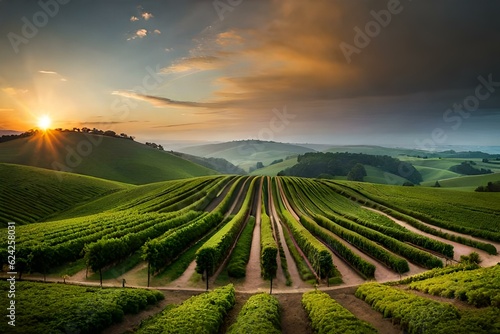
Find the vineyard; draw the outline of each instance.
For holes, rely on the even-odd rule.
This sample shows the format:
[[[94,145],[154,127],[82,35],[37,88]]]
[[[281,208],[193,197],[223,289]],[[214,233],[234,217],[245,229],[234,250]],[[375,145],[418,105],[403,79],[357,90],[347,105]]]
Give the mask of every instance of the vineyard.
[[[43,214],[27,215],[27,221],[22,221],[23,215],[16,213],[16,265],[19,278],[86,284],[109,287],[127,286],[212,291],[194,296],[177,305],[166,305],[164,310],[141,325],[139,333],[175,332],[177,327],[191,333],[205,327],[207,333],[217,333],[221,325],[230,333],[261,331],[272,333],[282,331],[282,294],[312,290],[315,286],[326,291],[306,292],[298,304],[303,306],[301,313],[317,332],[375,333],[377,329],[331,298],[329,287],[347,287],[374,281],[360,286],[355,295],[409,332],[424,332],[437,324],[419,322],[421,309],[430,308],[447,320],[434,320],[453,328],[466,328],[484,332],[498,313],[499,300],[498,266],[490,267],[500,261],[497,254],[500,225],[500,206],[484,199],[484,194],[468,194],[468,200],[448,190],[450,196],[443,200],[442,195],[405,187],[376,186],[361,183],[287,177],[235,176],[207,176],[138,186],[97,184],[88,190],[95,200],[61,207],[62,212],[51,212],[50,219],[32,222]],[[416,291],[488,309],[482,315],[487,327],[476,329],[478,313],[464,311],[412,293]],[[139,306],[122,305],[123,310],[109,310],[111,319],[100,320],[87,328],[103,328],[120,319],[129,309],[135,312],[147,305],[141,301]],[[471,252],[477,252],[485,268],[454,272],[450,269]],[[142,290],[133,290],[133,296],[122,296],[126,300],[137,298],[154,304],[160,299],[158,294],[140,296]],[[0,255],[6,269],[10,249],[6,237],[0,243]],[[23,294],[35,291],[27,281],[22,283]],[[106,298],[117,298],[112,292],[96,299],[107,305]],[[51,283],[36,287],[50,294]],[[420,280],[409,278],[436,272]],[[57,289],[69,289],[81,287],[57,285]],[[252,295],[238,302],[239,293]],[[399,285],[380,285],[391,281],[400,281]],[[227,320],[234,306],[238,311]],[[82,295],[82,304],[90,305]],[[412,312],[404,311],[411,304]]]

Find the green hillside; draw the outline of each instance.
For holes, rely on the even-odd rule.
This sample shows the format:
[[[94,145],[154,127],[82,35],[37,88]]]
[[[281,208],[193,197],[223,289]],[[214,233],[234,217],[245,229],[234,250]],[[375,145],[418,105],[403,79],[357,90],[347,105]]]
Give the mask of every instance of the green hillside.
[[[10,221],[20,224],[32,223],[43,220],[50,216],[79,204],[93,200],[99,197],[112,192],[133,188],[133,186],[76,174],[52,171],[34,167],[6,164],[0,163],[0,206],[0,226],[4,226]]]
[[[461,176],[453,178],[449,178],[444,180],[439,181],[441,187],[450,188],[460,188],[460,190],[468,190],[472,191],[478,187],[478,186],[485,185],[490,182],[500,181],[500,173],[496,173],[492,174],[481,175],[465,176]],[[424,186],[433,186],[435,182],[428,182],[421,184]]]
[[[214,182],[224,176],[207,176],[187,179],[166,181],[136,186],[132,186],[127,188],[99,198],[93,201],[76,206],[58,215],[51,217],[51,220],[59,220],[91,215],[109,211],[114,211],[140,203],[147,203],[151,201],[157,201],[161,202],[163,197],[173,195],[180,189],[201,183],[204,181]]]
[[[465,228],[490,231],[498,234],[500,223],[497,218],[500,210],[500,193],[470,193],[449,189],[422,187],[403,187],[344,181],[336,181],[337,183],[349,188],[353,189],[369,198],[392,208],[396,208],[401,212],[409,214],[436,225],[440,222],[445,222],[458,230]]]
[[[278,163],[272,165],[266,166],[263,168],[252,171],[249,175],[258,175],[271,176],[275,176],[281,171],[284,169],[291,167],[297,163],[297,159],[295,158],[291,158]]]
[[[364,181],[366,182],[382,184],[386,184],[401,185],[408,181],[408,180],[400,176],[390,173],[384,171],[378,168],[372,166],[364,165],[365,169],[368,175],[364,177]]]
[[[250,167],[255,167],[257,162],[261,162],[266,166],[275,160],[280,159],[286,159],[287,157],[308,152],[312,152],[315,150],[297,145],[256,140],[246,140],[244,141],[237,141],[188,147],[180,150],[181,152],[203,157],[214,157],[223,158],[240,167],[248,171]]]
[[[133,184],[141,184],[174,179],[178,179],[217,174],[214,171],[168,153],[154,149],[143,144],[126,139],[72,132],[63,132],[52,131],[25,138],[18,139],[0,144],[0,162],[11,163],[65,171]]]

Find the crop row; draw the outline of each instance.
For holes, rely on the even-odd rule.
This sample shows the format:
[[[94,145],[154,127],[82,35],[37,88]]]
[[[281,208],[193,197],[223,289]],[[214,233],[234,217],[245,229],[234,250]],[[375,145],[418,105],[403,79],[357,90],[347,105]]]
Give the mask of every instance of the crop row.
[[[263,197],[263,204],[261,210],[261,217],[260,244],[260,253],[261,275],[264,279],[274,279],[276,276],[278,266],[277,261],[278,250],[278,246],[273,234],[273,229],[270,218],[267,214],[265,208],[265,202]]]
[[[8,325],[7,318],[0,322],[0,333],[79,333],[84,334],[99,333],[107,327],[114,323],[119,322],[123,319],[124,314],[137,313],[149,304],[154,304],[163,299],[164,295],[160,291],[143,289],[92,288],[72,285],[29,282],[21,281],[16,283],[16,302],[15,306],[19,311],[15,316],[15,327]],[[7,295],[10,288],[10,282],[1,281],[0,286],[0,302],[4,305],[8,305]]]
[[[448,303],[443,303],[424,298],[408,292],[376,283],[365,283],[357,289],[355,295],[369,304],[375,310],[382,313],[385,318],[392,318],[399,322],[405,332],[412,333],[420,333],[424,334],[431,333],[482,334],[491,333],[497,325],[497,317],[500,316],[498,309],[492,308],[485,310],[476,310],[459,312],[454,306]]]
[[[431,251],[437,252],[446,256],[452,258],[454,253],[453,246],[424,236],[410,232],[405,229],[395,228],[389,226],[376,223],[363,219],[352,214],[352,209],[347,210],[332,204],[331,198],[340,196],[332,191],[330,192],[323,192],[321,196],[317,196],[313,199],[315,203],[321,203],[326,212],[331,212],[336,213],[333,217],[340,215],[346,218],[336,222],[347,228],[357,232],[374,241],[385,245],[383,241],[388,241],[387,237],[391,237],[397,240],[411,243]],[[362,209],[360,210],[372,215],[369,215],[371,220],[375,216],[383,216]],[[333,220],[329,213],[324,215]],[[359,226],[363,224],[364,228]],[[323,188],[322,190],[327,190]]]
[[[314,290],[303,294],[301,302],[308,315],[311,322],[311,326],[316,333],[329,333],[333,334],[354,333],[373,334],[378,332],[369,324],[356,318],[353,314],[338,303],[327,294],[318,290]]]
[[[325,217],[317,214],[314,218],[315,222],[317,222],[319,226],[323,227],[332,232],[372,257],[383,263],[392,269],[401,274],[409,271],[409,266],[406,260],[389,252],[384,248],[365,237],[343,227],[337,224]]]
[[[304,227],[330,247],[331,250],[346,261],[363,276],[367,278],[373,278],[376,269],[375,265],[366,261],[358,255],[349,247],[342,242],[330,231],[319,225],[312,219],[308,216],[301,214],[300,217],[300,221]],[[314,210],[314,205],[311,205],[306,196],[302,196],[301,192],[297,189],[293,190],[286,188],[288,194],[292,200],[290,203],[295,210],[302,212],[307,212],[310,214],[315,215],[312,211],[319,212]],[[287,186],[289,177],[284,182]]]
[[[423,292],[448,298],[454,298],[465,301],[477,307],[486,306],[490,305],[500,307],[500,265],[495,266],[466,271],[461,271],[416,282],[410,283],[409,288],[421,291]]]
[[[359,225],[339,216],[332,214],[328,214],[328,218],[335,223],[359,234],[367,238],[408,259],[412,262],[429,269],[439,267],[443,267],[442,261],[438,258],[424,251],[407,244],[396,239],[385,235],[381,233]]]
[[[251,246],[252,246],[253,233],[256,223],[255,217],[250,216],[243,230],[231,255],[227,264],[227,272],[229,277],[242,278],[246,276],[246,267],[250,257]]]
[[[202,218],[177,229],[175,231],[171,231],[166,235],[150,240],[143,245],[143,258],[148,261],[149,264],[153,273],[164,267],[185,251],[192,243],[201,238],[220,223],[223,217],[220,213],[216,212],[207,215]]]
[[[474,270],[479,268],[479,265],[475,263],[458,263],[460,264],[451,265],[441,268],[435,268],[416,275],[413,275],[405,278],[398,281],[391,282],[385,284],[393,285],[406,284],[444,275],[450,274],[455,272],[460,271]]]
[[[196,271],[199,273],[207,272],[209,276],[213,274],[215,270],[224,260],[239,234],[242,228],[246,222],[250,211],[253,198],[253,193],[255,190],[255,185],[257,178],[253,178],[251,182],[243,203],[241,208],[237,214],[201,247],[196,254]]]
[[[320,196],[311,191],[311,187],[308,187],[308,196],[302,197],[308,199],[308,207],[311,208],[317,207],[322,214],[335,223],[346,229],[356,233],[366,238],[383,246],[397,254],[403,256],[411,261],[423,266],[427,268],[442,267],[442,261],[428,253],[400,241],[400,240],[413,241],[419,244],[427,246],[427,249],[438,250],[448,256],[453,256],[453,246],[414,234],[382,226],[382,230],[389,230],[394,231],[395,237],[389,236],[376,230],[377,224],[367,223],[370,227],[354,222],[335,213],[335,208],[330,203],[331,194],[323,194]],[[296,188],[299,195],[302,191]],[[395,269],[392,265],[388,266]]]
[[[484,203],[477,203],[477,206],[470,205],[476,195],[457,198],[460,194],[447,194],[447,196],[439,196],[435,193],[428,192],[430,189],[417,189],[418,193],[410,194],[402,192],[398,187],[392,187],[384,186],[375,188],[371,185],[344,185],[335,184],[338,186],[351,189],[356,193],[365,197],[370,200],[393,210],[420,220],[432,225],[461,233],[494,241],[500,241],[500,233],[491,229],[497,226],[496,222],[492,225],[485,222],[495,221],[495,216],[498,215],[498,210],[489,209],[485,212],[478,208]],[[454,196],[453,205],[449,205],[450,196]],[[331,181],[326,183],[332,185]],[[482,220],[477,218],[482,216]]]
[[[366,278],[373,278],[375,273],[376,267],[371,262],[366,261],[341,242],[328,230],[320,226],[313,220],[305,216],[301,216],[301,224],[324,242],[337,254],[345,260]]]
[[[328,199],[319,199],[309,186],[307,194],[301,191],[299,187],[295,187],[294,192],[290,192],[295,197],[296,201],[302,203],[303,211],[307,211],[310,215],[314,217],[314,221],[305,217],[301,217],[302,224],[317,235],[321,234],[321,238],[326,242],[354,267],[364,275],[368,277],[373,276],[372,267],[369,263],[360,261],[360,257],[355,255],[332,236],[321,229],[325,229],[331,232],[383,263],[397,272],[402,273],[409,271],[409,266],[406,260],[391,253],[379,245],[379,243],[396,253],[429,266],[442,266],[442,262],[438,259],[425,252],[414,248],[395,239],[349,221],[332,213],[324,202],[328,202]],[[329,217],[327,218],[314,212],[322,212]],[[316,226],[315,222],[320,226]]]
[[[191,245],[199,240],[222,222],[224,213],[226,212],[230,203],[234,198],[237,190],[242,179],[240,177],[232,186],[224,199],[213,211],[203,218],[188,224],[173,231],[168,231],[163,235],[147,242],[143,247],[143,258],[147,260],[153,273],[162,268],[172,261],[185,251]]]
[[[490,244],[447,233],[428,226],[413,217],[413,213],[406,214],[402,208],[392,209],[385,201],[376,202],[379,200],[364,193],[362,194],[346,186],[338,185],[340,184],[325,181],[324,183],[338,193],[342,195],[362,203],[370,207],[375,208],[396,218],[404,221],[416,228],[424,232],[452,241],[456,242],[486,251],[490,254],[497,254],[496,248]],[[447,223],[443,223],[441,227],[453,230],[457,226]],[[457,231],[459,232],[474,235],[472,231]],[[489,239],[485,235],[484,238]]]
[[[280,308],[279,301],[273,296],[265,293],[262,293],[251,296],[243,306],[234,324],[228,329],[227,334],[255,333],[276,334],[281,333]]]
[[[187,214],[176,217],[161,223],[156,224],[148,228],[139,230],[135,233],[127,233],[119,238],[102,238],[95,242],[86,244],[84,249],[86,265],[96,272],[106,266],[115,262],[123,259],[137,250],[149,239],[154,238],[168,230],[181,226],[194,219],[198,218],[201,214],[197,212],[188,212]]]
[[[235,305],[235,291],[233,285],[230,284],[221,288],[192,297],[188,299],[178,306],[173,308],[168,308],[160,314],[149,320],[138,329],[135,333],[139,334],[162,333],[201,333],[214,334],[218,333],[221,326],[227,313]]]
[[[292,216],[290,212],[286,210],[281,196],[277,195],[274,198],[278,205],[278,213],[287,226],[296,242],[311,264],[317,275],[321,278],[331,276],[334,267],[331,255],[328,249],[318,240],[303,226]],[[272,179],[275,181],[274,185],[275,191],[277,188],[276,179]]]

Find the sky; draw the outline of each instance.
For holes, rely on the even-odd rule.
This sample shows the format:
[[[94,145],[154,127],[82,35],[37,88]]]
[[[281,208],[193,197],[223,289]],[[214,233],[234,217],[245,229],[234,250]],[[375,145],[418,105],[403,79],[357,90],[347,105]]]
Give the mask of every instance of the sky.
[[[36,127],[38,118],[48,114],[54,128],[93,127],[132,134],[140,141],[218,141],[254,139],[304,143],[397,145],[429,149],[442,145],[500,145],[500,5],[499,1],[447,0],[438,1],[305,0],[187,0],[183,1],[95,0],[0,0],[0,130],[24,131]]]

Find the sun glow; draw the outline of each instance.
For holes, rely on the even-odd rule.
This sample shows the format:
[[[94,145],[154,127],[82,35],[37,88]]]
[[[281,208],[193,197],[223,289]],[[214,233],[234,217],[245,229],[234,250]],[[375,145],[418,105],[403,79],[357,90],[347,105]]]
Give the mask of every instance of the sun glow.
[[[46,130],[50,127],[51,123],[51,120],[49,116],[45,115],[41,117],[40,117],[38,121],[38,127],[43,130],[45,131]]]

